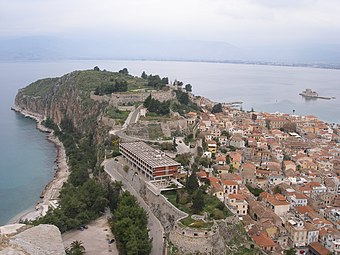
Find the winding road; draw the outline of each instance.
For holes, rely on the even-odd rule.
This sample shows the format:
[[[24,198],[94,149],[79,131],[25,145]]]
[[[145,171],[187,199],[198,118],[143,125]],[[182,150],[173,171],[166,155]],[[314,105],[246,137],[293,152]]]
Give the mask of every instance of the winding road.
[[[128,191],[136,197],[141,207],[147,212],[148,218],[148,223],[149,235],[152,240],[152,248],[151,255],[159,255],[164,254],[164,230],[159,220],[155,216],[152,212],[150,208],[139,194],[138,191],[141,187],[140,183],[145,181],[138,175],[138,173],[131,170],[127,173],[123,170],[123,166],[126,164],[125,159],[118,157],[114,159],[106,159],[102,164],[104,167],[105,172],[109,174],[112,179],[117,181],[121,181],[123,185],[122,189]],[[143,140],[136,138],[127,136],[125,133],[125,129],[131,124],[135,123],[139,120],[141,105],[134,110],[134,111],[130,113],[123,126],[122,130],[117,130],[112,132],[123,140],[128,141]]]
[[[164,240],[163,238],[164,234],[164,230],[160,222],[151,211],[149,206],[145,202],[133,186],[138,186],[140,182],[144,181],[138,175],[138,174],[131,169],[127,175],[123,169],[125,159],[120,159],[117,161],[114,159],[106,159],[102,164],[104,167],[105,172],[107,172],[113,180],[121,181],[123,185],[123,190],[128,191],[136,197],[141,207],[147,212],[148,218],[148,223],[149,235],[152,240],[152,248],[151,255],[159,255],[164,254]]]

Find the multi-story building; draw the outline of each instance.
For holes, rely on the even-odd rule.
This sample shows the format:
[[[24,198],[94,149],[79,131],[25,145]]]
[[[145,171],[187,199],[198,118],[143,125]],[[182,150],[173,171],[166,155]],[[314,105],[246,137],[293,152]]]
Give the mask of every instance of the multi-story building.
[[[339,255],[340,253],[340,234],[338,230],[333,228],[324,228],[320,229],[320,240],[322,244],[334,254]]]
[[[289,210],[290,208],[290,203],[286,200],[284,196],[280,194],[273,194],[275,195],[270,194],[267,192],[262,192],[260,195],[260,197],[266,205],[266,206],[270,208],[274,211],[276,215],[281,216],[285,215]]]
[[[230,180],[222,180],[222,184],[224,189],[224,191],[226,195],[233,194],[237,194],[238,192],[238,183],[236,181]]]
[[[247,215],[248,209],[248,203],[243,195],[237,194],[231,194],[227,196],[226,202],[229,206],[232,212],[240,216]]]
[[[293,193],[287,195],[288,201],[291,202],[291,207],[294,208],[298,206],[307,206],[308,201],[308,197],[302,193],[297,192],[293,192]]]
[[[307,230],[304,225],[304,222],[300,219],[295,217],[291,217],[287,222],[287,226],[286,226],[288,234],[289,239],[288,242],[289,245],[295,247],[302,247],[306,246],[307,242]]]
[[[207,143],[208,147],[208,151],[215,154],[217,151],[217,145],[216,141],[212,140],[208,140]]]
[[[180,165],[179,163],[169,157],[163,152],[155,149],[143,142],[130,142],[126,143],[120,143],[120,151],[122,155],[126,158],[131,165],[141,172],[148,178],[152,180],[168,179],[176,173],[177,173]]]

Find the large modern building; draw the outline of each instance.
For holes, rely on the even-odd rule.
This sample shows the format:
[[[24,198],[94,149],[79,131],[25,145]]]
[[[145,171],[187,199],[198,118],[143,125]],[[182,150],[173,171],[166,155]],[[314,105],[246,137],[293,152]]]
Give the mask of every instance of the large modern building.
[[[177,173],[180,165],[179,163],[172,159],[163,152],[155,149],[143,142],[129,142],[125,143],[120,143],[120,151],[122,155],[126,158],[131,165],[141,172],[147,177],[151,180],[156,180],[167,179]]]

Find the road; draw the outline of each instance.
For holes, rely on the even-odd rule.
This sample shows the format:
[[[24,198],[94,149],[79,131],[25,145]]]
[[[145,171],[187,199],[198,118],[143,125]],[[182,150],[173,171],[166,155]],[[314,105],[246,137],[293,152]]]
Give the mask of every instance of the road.
[[[123,126],[122,129],[118,130],[111,130],[110,133],[118,136],[125,142],[140,141],[150,142],[155,143],[172,143],[172,140],[154,140],[144,139],[136,137],[128,136],[125,132],[127,127],[131,124],[137,123],[138,120],[140,116],[139,112],[142,107],[142,105],[138,107],[134,110],[134,111],[130,113]]]
[[[189,146],[185,145],[185,144],[182,137],[176,137],[176,141],[177,147],[176,145],[177,153],[178,154],[182,154],[191,152],[190,151],[190,150]]]
[[[116,161],[113,159],[108,159],[103,162],[104,170],[110,175],[113,180],[121,181],[123,185],[123,189],[129,192],[136,197],[139,203],[144,209],[148,215],[148,223],[149,235],[152,239],[152,248],[151,255],[159,255],[163,254],[164,242],[163,235],[164,237],[164,230],[160,222],[151,211],[149,207],[130,183],[131,178],[131,182],[135,182],[135,186],[142,181],[137,174],[130,170],[128,175],[124,174],[123,165],[121,161]]]

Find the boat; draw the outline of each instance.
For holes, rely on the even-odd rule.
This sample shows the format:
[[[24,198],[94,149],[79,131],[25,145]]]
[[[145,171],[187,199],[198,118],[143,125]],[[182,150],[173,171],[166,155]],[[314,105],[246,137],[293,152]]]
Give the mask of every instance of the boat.
[[[303,91],[298,95],[300,95],[304,97],[314,98],[318,98],[319,95],[318,94],[316,91],[312,91],[311,89],[307,89]]]
[[[317,92],[310,89],[307,89],[298,94],[306,98],[307,99],[324,99],[328,100],[332,99],[332,97],[320,96],[319,95]]]

